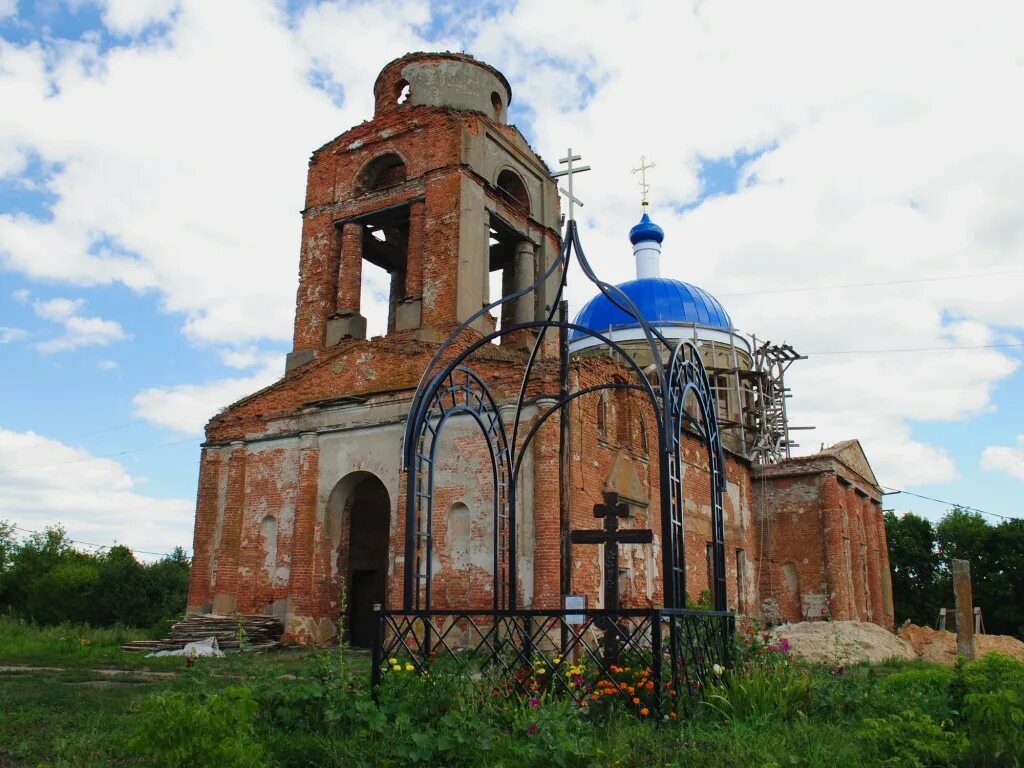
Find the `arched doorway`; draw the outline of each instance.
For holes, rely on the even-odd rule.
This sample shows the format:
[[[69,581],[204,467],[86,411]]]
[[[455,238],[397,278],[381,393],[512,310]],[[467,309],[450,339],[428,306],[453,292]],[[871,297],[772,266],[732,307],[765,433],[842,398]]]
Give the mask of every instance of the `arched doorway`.
[[[343,618],[349,642],[356,647],[371,647],[373,639],[373,607],[376,602],[384,606],[387,590],[388,552],[391,506],[388,492],[381,480],[369,472],[357,472],[343,478],[333,490],[328,503],[328,515],[331,526],[338,533],[337,572],[340,578],[344,578],[346,589],[346,614]]]

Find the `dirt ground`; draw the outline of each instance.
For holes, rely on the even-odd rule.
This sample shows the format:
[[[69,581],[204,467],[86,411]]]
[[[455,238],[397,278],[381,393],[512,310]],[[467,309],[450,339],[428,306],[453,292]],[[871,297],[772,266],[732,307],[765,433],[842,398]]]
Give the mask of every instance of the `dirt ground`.
[[[892,633],[873,623],[849,621],[814,621],[783,625],[773,629],[773,637],[777,643],[787,638],[792,653],[810,661],[838,665],[856,663],[863,661],[878,663],[892,658],[911,659],[916,657],[914,650],[909,644]]]
[[[929,661],[952,664],[956,661],[956,638],[955,633],[910,624],[900,628],[898,635],[912,646],[917,655]],[[975,637],[977,655],[981,656],[993,652],[1003,653],[1024,661],[1024,642],[1010,636],[981,634]]]

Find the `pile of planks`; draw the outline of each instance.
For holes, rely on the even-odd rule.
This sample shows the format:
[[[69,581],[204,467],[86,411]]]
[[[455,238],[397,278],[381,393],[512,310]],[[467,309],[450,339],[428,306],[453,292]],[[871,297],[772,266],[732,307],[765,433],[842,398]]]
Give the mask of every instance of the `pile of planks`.
[[[279,644],[284,628],[280,619],[270,615],[216,614],[194,614],[186,617],[172,626],[165,640],[136,640],[121,646],[124,651],[153,651],[182,649],[186,643],[216,637],[220,648],[224,650],[239,649],[241,639],[242,651],[258,651],[271,649]]]

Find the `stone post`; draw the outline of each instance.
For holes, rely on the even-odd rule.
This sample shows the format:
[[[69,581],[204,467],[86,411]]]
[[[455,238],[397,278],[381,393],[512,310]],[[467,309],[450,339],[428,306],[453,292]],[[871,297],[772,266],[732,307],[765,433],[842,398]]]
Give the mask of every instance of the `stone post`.
[[[954,586],[955,607],[957,636],[957,653],[972,661],[975,657],[974,623],[972,590],[969,561],[954,558],[951,562]]]

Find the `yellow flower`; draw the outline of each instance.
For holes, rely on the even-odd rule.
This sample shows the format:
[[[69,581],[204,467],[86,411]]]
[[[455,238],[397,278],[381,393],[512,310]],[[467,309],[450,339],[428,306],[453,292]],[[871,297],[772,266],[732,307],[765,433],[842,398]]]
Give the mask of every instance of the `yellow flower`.
[[[561,658],[556,656],[553,660],[553,664],[557,666],[559,663],[560,665]]]
[[[393,671],[398,672],[400,672],[402,668],[401,667],[400,665],[396,663],[392,667]]]
[[[413,664],[407,662],[405,665],[405,670],[408,671],[414,671],[415,668]]]
[[[542,667],[538,668],[537,672],[540,676],[546,674],[546,669],[547,668]]]
[[[393,665],[398,664],[398,662],[396,658],[390,658],[388,661],[389,664]]]

